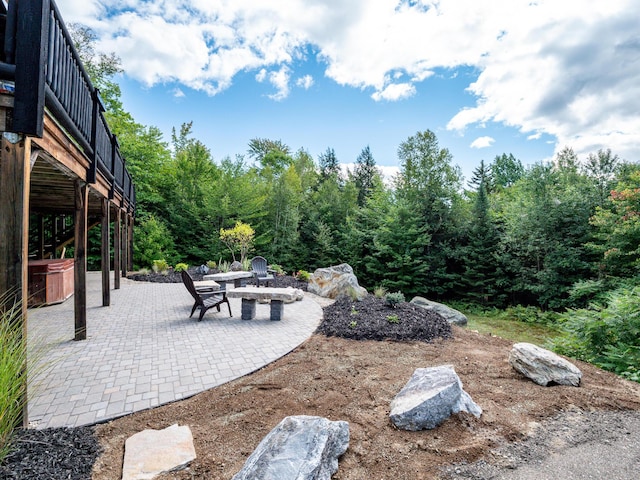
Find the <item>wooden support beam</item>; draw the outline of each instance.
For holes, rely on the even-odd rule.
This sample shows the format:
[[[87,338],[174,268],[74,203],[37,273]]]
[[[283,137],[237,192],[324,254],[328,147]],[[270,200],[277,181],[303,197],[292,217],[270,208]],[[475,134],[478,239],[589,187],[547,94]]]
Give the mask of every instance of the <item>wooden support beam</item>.
[[[127,274],[128,261],[128,220],[125,212],[124,214],[123,225],[122,224],[123,229],[123,233],[121,246],[122,258],[122,270],[121,275],[126,278]]]
[[[110,306],[110,221],[110,213],[109,200],[106,198],[102,198],[101,201],[102,210],[101,227],[101,259],[102,281],[102,306]]]
[[[51,236],[52,240],[51,249],[51,257],[49,258],[56,259],[57,250],[58,244],[57,246],[58,232],[58,216],[54,213],[52,217]]]
[[[128,258],[129,262],[128,265],[129,271],[133,271],[133,254],[134,232],[134,217],[131,215],[129,215],[129,235],[128,254]]]
[[[120,209],[117,209],[115,214],[114,227],[114,289],[120,289],[121,254],[121,213]]]
[[[29,139],[14,133],[2,132],[0,143],[0,295],[5,296],[12,303],[19,305],[22,327],[21,336],[18,340],[26,343],[27,337],[28,258],[28,243],[30,155],[31,144]],[[28,425],[26,378],[26,371],[23,376],[25,380],[22,416],[19,420],[26,429]]]
[[[74,256],[75,260],[74,277],[75,284],[74,303],[75,325],[75,333],[74,340],[85,340],[87,334],[86,330],[87,310],[86,296],[87,292],[86,280],[87,262],[86,253],[87,247],[88,187],[87,183],[77,178],[74,185],[75,189],[75,229]]]
[[[41,214],[37,214],[38,224],[37,228],[38,230],[38,252],[37,259],[45,259],[45,217]]]

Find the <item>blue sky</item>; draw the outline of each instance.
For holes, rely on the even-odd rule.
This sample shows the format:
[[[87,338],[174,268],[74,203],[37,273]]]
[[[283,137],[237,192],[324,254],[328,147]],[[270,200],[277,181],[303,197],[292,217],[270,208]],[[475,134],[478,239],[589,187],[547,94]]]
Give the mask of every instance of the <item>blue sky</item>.
[[[638,161],[640,149],[640,31],[632,0],[558,2],[507,0],[375,0],[145,0],[56,0],[66,22],[82,22],[97,33],[101,50],[118,54],[125,72],[120,79],[125,107],[139,123],[158,126],[169,141],[171,128],[193,120],[194,135],[208,147],[216,160],[245,153],[250,138],[280,139],[294,150],[304,148],[315,158],[331,146],[341,163],[351,164],[368,144],[378,164],[389,173],[398,165],[396,153],[399,144],[418,131],[433,130],[441,147],[449,149],[467,180],[482,159],[488,162],[501,153],[512,153],[526,165],[551,158],[566,145],[571,147],[583,158],[603,147],[629,161]]]

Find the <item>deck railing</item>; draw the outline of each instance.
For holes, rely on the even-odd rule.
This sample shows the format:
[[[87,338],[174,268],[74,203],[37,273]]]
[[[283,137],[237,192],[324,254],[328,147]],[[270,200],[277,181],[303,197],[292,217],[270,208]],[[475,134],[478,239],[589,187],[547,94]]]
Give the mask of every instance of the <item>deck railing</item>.
[[[43,135],[45,106],[62,127],[68,132],[90,160],[90,166],[87,176],[89,183],[95,183],[98,173],[111,185],[110,197],[117,193],[122,196],[128,209],[133,213],[135,206],[135,188],[120,152],[117,140],[108,128],[98,90],[93,85],[83,65],[54,0],[31,0],[27,1],[9,0],[7,9],[0,1],[0,25],[3,34],[0,67],[0,79],[15,81],[13,131],[39,137]]]

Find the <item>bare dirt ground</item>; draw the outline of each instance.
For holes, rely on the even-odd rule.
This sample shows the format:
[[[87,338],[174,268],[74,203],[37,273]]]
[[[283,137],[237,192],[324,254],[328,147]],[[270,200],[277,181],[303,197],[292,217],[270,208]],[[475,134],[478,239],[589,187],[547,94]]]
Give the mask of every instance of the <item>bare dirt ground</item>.
[[[314,415],[350,422],[350,444],[333,478],[338,480],[421,479],[443,478],[458,473],[463,478],[492,478],[459,466],[475,461],[499,463],[494,452],[502,449],[501,459],[512,458],[508,468],[525,461],[521,446],[528,436],[546,429],[554,435],[536,443],[539,457],[563,444],[597,435],[599,420],[640,412],[640,386],[581,362],[574,362],[584,372],[580,388],[559,386],[541,387],[515,372],[507,362],[512,342],[453,326],[450,336],[440,331],[441,325],[434,330],[439,336],[430,343],[419,341],[360,340],[316,334],[290,354],[252,374],[185,400],[128,416],[97,426],[95,432],[104,451],[94,465],[92,478],[99,480],[121,479],[125,439],[144,429],[162,429],[173,424],[188,425],[193,432],[197,458],[186,470],[164,475],[163,479],[229,479],[240,470],[246,459],[266,434],[285,417],[291,415]],[[483,411],[481,419],[458,413],[433,431],[410,432],[395,429],[389,421],[389,404],[417,367],[453,364],[467,391]],[[347,332],[364,323],[375,307],[344,304],[341,308],[342,315],[324,315],[344,322]],[[399,310],[381,310],[384,319],[377,328],[406,328]],[[585,423],[564,420],[575,415],[589,420]],[[398,323],[387,320],[387,315],[398,315]]]

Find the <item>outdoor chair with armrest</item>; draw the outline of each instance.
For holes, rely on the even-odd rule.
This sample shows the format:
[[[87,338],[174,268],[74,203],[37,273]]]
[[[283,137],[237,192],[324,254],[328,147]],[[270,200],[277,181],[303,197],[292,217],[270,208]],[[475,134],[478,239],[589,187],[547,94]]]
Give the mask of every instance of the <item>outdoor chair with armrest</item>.
[[[260,287],[261,283],[269,287],[269,282],[274,282],[274,276],[268,273],[267,262],[265,258],[260,256],[255,256],[251,261],[252,271],[254,276],[254,280],[257,287]]]
[[[195,301],[189,317],[190,319],[199,306],[200,310],[198,321],[201,321],[207,310],[216,306],[218,312],[220,312],[220,306],[223,302],[227,304],[229,311],[229,316],[233,317],[229,302],[226,295],[226,291],[222,289],[218,290],[203,291],[196,288],[192,278],[187,271],[182,271],[181,274],[183,282]]]

